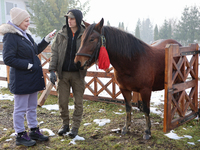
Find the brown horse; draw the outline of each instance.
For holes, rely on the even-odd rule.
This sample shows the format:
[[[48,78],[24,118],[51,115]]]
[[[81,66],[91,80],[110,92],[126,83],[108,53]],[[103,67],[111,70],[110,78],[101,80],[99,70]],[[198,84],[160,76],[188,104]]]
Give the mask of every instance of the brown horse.
[[[74,61],[77,67],[81,69],[85,69],[89,67],[93,63],[97,60],[100,47],[102,43],[102,37],[105,37],[106,41],[105,45],[108,53],[109,57],[111,63],[114,68],[114,74],[124,98],[125,102],[126,110],[126,118],[125,125],[122,130],[122,134],[126,134],[131,124],[131,107],[132,109],[131,100],[132,97],[131,92],[134,91],[139,92],[141,95],[143,106],[142,110],[145,114],[146,122],[146,129],[143,138],[145,139],[149,139],[151,134],[151,124],[149,115],[150,113],[150,102],[151,92],[164,89],[164,81],[165,59],[165,48],[166,44],[176,44],[181,45],[176,41],[171,39],[167,40],[160,40],[156,42],[152,45],[148,45],[142,41],[133,36],[133,35],[113,27],[103,26],[104,21],[102,17],[102,20],[97,24],[93,24],[91,25],[85,22],[86,29],[82,36],[81,45],[77,53]]]

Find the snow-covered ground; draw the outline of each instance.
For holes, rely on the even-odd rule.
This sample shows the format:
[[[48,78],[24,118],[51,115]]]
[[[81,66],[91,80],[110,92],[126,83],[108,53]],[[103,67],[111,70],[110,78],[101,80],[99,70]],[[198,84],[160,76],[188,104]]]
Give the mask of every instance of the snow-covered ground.
[[[151,106],[150,110],[152,114],[153,113],[163,116],[164,110],[160,109],[158,111],[157,107],[158,105],[163,104],[164,104],[164,90],[160,91],[152,92],[151,99]],[[188,135],[184,135],[183,137],[179,137],[173,130],[169,133],[164,135],[172,139],[173,139],[177,140],[183,138],[192,138],[192,136]],[[98,119],[99,118],[95,119],[92,121],[100,125],[98,126],[103,126],[108,123],[110,123],[110,118]],[[12,95],[4,94],[4,95],[0,93],[0,100],[9,100],[13,101],[14,100],[14,96]],[[56,104],[52,105],[43,105],[42,108],[50,110],[54,110],[59,111],[58,105]],[[1,78],[2,76],[6,77],[6,69],[5,65],[0,65],[0,74]],[[77,135],[70,143],[71,144],[76,144],[75,141],[78,140],[85,140],[84,138]],[[56,134],[49,129],[48,129],[45,128],[40,130],[47,131],[49,134],[49,136],[53,136]],[[7,87],[7,82],[3,81],[0,81],[0,88],[5,87]],[[95,65],[88,70],[90,71],[103,71],[101,70],[97,70]],[[124,114],[120,112],[122,111],[120,109],[119,112],[112,112],[119,115]],[[108,94],[105,92],[103,92],[101,96],[106,96],[107,98]],[[101,81],[103,82],[107,82],[107,79],[103,79],[102,77]],[[91,125],[91,122],[83,124],[86,125],[84,126]],[[85,94],[91,94],[86,89]],[[69,106],[69,109],[74,109],[74,106]],[[190,142],[187,143],[190,144],[194,145],[194,143]],[[103,111],[106,111],[102,109],[98,111],[100,112]],[[86,78],[86,80],[90,80],[90,78]],[[15,133],[14,132],[11,136],[15,135]],[[0,60],[2,59],[0,54]],[[45,68],[48,68],[48,66],[45,66]],[[117,98],[122,98],[122,96],[121,96]],[[133,109],[138,109],[134,107],[133,107]],[[43,123],[45,122],[40,122],[40,124]],[[4,130],[7,130],[5,127]],[[63,141],[64,141],[64,139],[60,140]],[[66,135],[67,136],[68,132]],[[198,140],[199,141],[200,143],[200,140]],[[10,140],[9,138],[8,140]]]
[[[160,98],[160,95],[161,93],[154,92],[152,98],[153,100],[154,98],[154,106],[152,106],[151,107],[151,113],[161,114],[164,112],[162,111],[158,111],[153,107],[161,103],[163,103],[162,100],[162,99],[156,101],[155,99]],[[191,139],[192,137],[191,135],[187,135],[179,136],[175,133],[174,134],[174,130],[171,130],[170,133],[164,135],[171,139],[178,140],[183,138],[187,138]],[[96,118],[98,119],[94,119],[93,122],[94,122],[100,126],[102,126],[106,125],[106,124],[111,122],[112,121],[108,118],[100,119]],[[58,105],[56,104],[52,105],[43,105],[42,108],[55,111],[59,111]],[[4,95],[0,94],[0,100],[13,100],[13,96],[11,95]],[[81,140],[85,140],[85,138],[78,135],[73,139],[71,140],[69,144],[76,144],[76,142],[74,141]],[[41,131],[45,131],[49,133],[49,136],[55,136],[55,134],[52,130],[45,128],[41,128]],[[112,112],[119,115],[124,114],[120,112],[123,110],[119,109],[119,112]],[[85,123],[84,126],[88,126],[92,125],[92,122],[87,122],[89,123]],[[74,109],[74,105],[70,105],[72,106],[69,106],[69,109]],[[193,142],[188,142],[188,144],[195,145],[195,143]],[[99,112],[105,112],[105,110],[101,109],[100,108]],[[40,125],[46,122],[42,121],[38,123]],[[16,133],[13,133],[10,135],[11,137],[16,135]],[[12,138],[5,140],[8,141],[13,140]],[[61,141],[65,142],[65,139],[61,139]],[[68,136],[68,134],[67,132],[65,136]],[[7,130],[5,127],[3,130]],[[184,128],[182,129],[186,130],[188,129]],[[192,128],[192,126],[188,127],[191,128]],[[200,138],[198,141],[200,142]],[[133,108],[136,109],[138,108]],[[197,117],[196,119],[198,119]]]

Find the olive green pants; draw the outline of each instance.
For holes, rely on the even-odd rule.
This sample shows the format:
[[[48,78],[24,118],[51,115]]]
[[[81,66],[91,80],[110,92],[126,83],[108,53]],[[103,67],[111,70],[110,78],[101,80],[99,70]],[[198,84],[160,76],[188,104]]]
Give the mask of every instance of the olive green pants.
[[[74,110],[72,120],[72,127],[74,127],[79,128],[82,120],[83,108],[83,96],[85,88],[85,85],[84,78],[81,78],[79,72],[62,72],[63,76],[63,78],[62,79],[58,79],[58,84],[57,88],[58,96],[58,101],[60,113],[60,115],[63,121],[63,125],[69,125],[69,122],[70,120],[68,106],[70,94],[70,88],[72,88],[73,95],[74,101]]]

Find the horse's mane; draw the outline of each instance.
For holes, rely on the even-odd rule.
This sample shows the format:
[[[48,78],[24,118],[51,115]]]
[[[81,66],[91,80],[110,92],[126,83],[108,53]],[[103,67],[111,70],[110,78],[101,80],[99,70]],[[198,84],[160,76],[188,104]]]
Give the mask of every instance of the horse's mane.
[[[109,50],[110,53],[113,53],[118,56],[123,57],[123,56],[129,58],[130,60],[133,56],[143,54],[147,52],[145,51],[151,49],[149,45],[145,43],[131,34],[121,30],[114,27],[106,26],[104,26],[103,29],[104,33],[103,33],[106,39],[106,45]],[[95,24],[93,24],[87,28],[85,32],[86,34],[83,35],[83,39],[86,40],[93,31],[95,26]]]
[[[147,49],[150,49],[150,46],[145,43],[131,34],[116,28],[108,26],[105,26],[104,28],[104,32],[106,39],[107,44],[108,46],[112,46],[112,50],[116,52],[121,56],[124,56],[129,58],[130,60],[132,57],[133,56],[143,54],[145,53]]]

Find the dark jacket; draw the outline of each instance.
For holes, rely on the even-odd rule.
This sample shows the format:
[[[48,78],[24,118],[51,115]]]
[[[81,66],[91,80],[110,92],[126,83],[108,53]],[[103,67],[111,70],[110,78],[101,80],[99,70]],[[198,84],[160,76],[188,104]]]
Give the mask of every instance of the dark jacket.
[[[50,43],[47,43],[44,39],[37,45],[32,38],[30,34],[27,34],[31,42],[24,37],[20,31],[15,28],[11,25],[7,24],[4,24],[0,26],[0,34],[4,34],[3,41],[3,60],[6,65],[10,66],[10,73],[9,88],[12,94],[30,94],[45,89],[45,85],[43,75],[41,64],[41,63],[37,55],[43,51],[47,46]],[[34,65],[31,69],[28,69],[28,65],[29,63]]]
[[[74,65],[74,60],[75,54],[78,50],[80,46],[81,42],[81,37],[85,29],[85,27],[81,25],[82,17],[81,15],[80,17],[79,11],[75,10],[71,10],[74,15],[76,19],[76,22],[79,28],[79,30],[78,34],[76,38],[76,42],[72,44],[75,44],[75,48],[69,50],[74,50],[72,54],[73,54],[73,57],[70,57],[70,60],[67,54],[70,54],[68,47],[69,36],[69,32],[71,32],[71,30],[68,25],[68,19],[66,16],[66,25],[63,26],[62,30],[60,30],[55,38],[53,43],[51,47],[51,57],[49,65],[49,71],[56,71],[57,74],[59,79],[62,79],[63,64],[69,64]],[[87,70],[77,70],[80,72],[80,76],[83,78],[85,77]],[[69,71],[71,71],[70,69]],[[67,61],[69,62],[66,62]],[[72,63],[69,63],[70,62]]]

